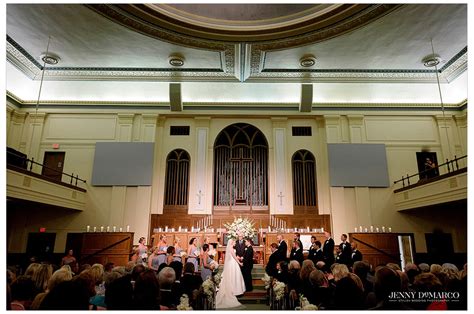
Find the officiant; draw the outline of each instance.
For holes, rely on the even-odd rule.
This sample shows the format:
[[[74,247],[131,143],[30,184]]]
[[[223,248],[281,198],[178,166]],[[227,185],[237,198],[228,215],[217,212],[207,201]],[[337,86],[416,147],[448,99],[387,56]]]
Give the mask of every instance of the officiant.
[[[240,261],[243,256],[244,256],[244,252],[246,247],[244,240],[243,233],[240,231],[239,230],[237,234],[238,238],[234,246],[234,247],[236,254],[239,258]]]
[[[252,245],[252,242],[250,238],[245,238],[245,246],[242,263],[243,262],[242,270],[242,274],[244,279],[246,289],[246,293],[253,290],[252,277],[253,261],[254,253]]]

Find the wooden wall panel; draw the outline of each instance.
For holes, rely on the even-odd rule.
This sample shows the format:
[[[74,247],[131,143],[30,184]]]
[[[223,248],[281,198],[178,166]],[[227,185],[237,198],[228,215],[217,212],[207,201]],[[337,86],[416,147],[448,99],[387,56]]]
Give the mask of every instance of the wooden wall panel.
[[[378,264],[395,263],[400,264],[400,256],[398,240],[399,234],[395,233],[349,233],[349,241],[357,243],[359,249],[363,255],[363,259],[371,264],[375,268]],[[388,256],[372,248],[374,247],[385,252],[391,256]]]

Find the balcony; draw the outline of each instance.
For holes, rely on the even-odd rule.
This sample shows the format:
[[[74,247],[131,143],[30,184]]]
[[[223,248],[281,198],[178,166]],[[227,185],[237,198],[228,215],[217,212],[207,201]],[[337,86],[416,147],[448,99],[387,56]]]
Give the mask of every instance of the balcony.
[[[70,183],[59,181],[32,171],[34,165],[44,167],[42,165],[26,158],[26,156],[13,153],[9,150],[7,153],[7,176],[6,180],[7,186],[7,199],[12,200],[19,200],[33,202],[81,211],[85,210],[86,190],[77,186],[77,182],[85,182],[85,181],[64,173],[60,176],[70,176]],[[75,183],[76,185],[70,184]]]
[[[402,182],[404,186],[407,179],[409,185],[395,190],[394,189],[395,207],[397,211],[401,211],[418,208],[447,203],[467,199],[467,167],[461,168],[457,166],[460,159],[466,158],[466,156],[461,158],[452,160],[438,167],[440,168],[444,166],[448,169],[445,173],[429,179],[419,181],[413,184],[409,184],[409,178],[420,175],[416,174],[395,182],[396,183]]]

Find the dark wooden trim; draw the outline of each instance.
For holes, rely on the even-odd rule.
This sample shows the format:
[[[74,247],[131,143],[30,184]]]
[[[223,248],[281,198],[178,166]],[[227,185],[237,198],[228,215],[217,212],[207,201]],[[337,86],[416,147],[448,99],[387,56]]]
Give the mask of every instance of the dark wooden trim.
[[[434,182],[463,173],[467,172],[467,167],[451,172],[428,179],[420,180],[417,183],[404,187],[394,190],[394,193],[398,193],[404,191],[420,186],[424,185],[428,183]]]

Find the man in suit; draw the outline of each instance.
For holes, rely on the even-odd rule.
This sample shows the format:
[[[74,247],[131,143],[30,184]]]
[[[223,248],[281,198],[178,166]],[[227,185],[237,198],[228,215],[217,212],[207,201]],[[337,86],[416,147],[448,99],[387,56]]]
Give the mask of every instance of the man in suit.
[[[308,258],[308,259],[312,260],[315,265],[320,261],[324,261],[324,257],[323,252],[321,248],[321,242],[316,240],[316,237],[313,236],[311,240],[312,241],[312,245],[309,251]],[[313,239],[314,237],[314,241],[313,243]]]
[[[276,265],[279,261],[278,243],[272,243],[270,246],[272,254],[270,256],[267,264],[265,268],[266,273],[271,277],[275,277],[275,276],[277,272]]]
[[[295,233],[294,236],[294,241],[298,241],[299,242],[299,246],[301,249],[301,250],[305,249],[303,247],[303,245],[300,239],[300,233]]]
[[[356,242],[352,242],[351,245],[352,250],[351,259],[351,267],[355,262],[359,261],[362,261],[363,257],[362,253],[358,250]]]
[[[234,248],[236,251],[236,255],[239,259],[241,261],[244,254],[245,248],[246,247],[245,245],[244,238],[242,232],[239,231],[237,234],[238,236],[238,238],[235,243]]]
[[[324,262],[328,268],[334,263],[334,248],[335,244],[333,239],[331,238],[331,234],[327,231],[325,231],[324,234],[326,238],[323,247]]]
[[[295,260],[299,262],[300,266],[302,265],[304,258],[303,251],[301,247],[300,246],[300,242],[296,240],[294,241],[293,242],[293,247],[290,253],[290,260]]]
[[[352,250],[351,245],[347,240],[347,235],[342,233],[341,237],[341,241],[342,241],[339,246],[340,252],[341,252],[340,256],[340,260],[339,263],[346,264],[344,265],[350,266],[351,262],[351,258]]]
[[[253,290],[252,277],[253,262],[254,252],[252,247],[252,243],[250,238],[246,238],[245,241],[245,246],[243,258],[243,266],[241,267],[246,289],[246,293]]]
[[[278,261],[286,261],[287,259],[287,245],[283,238],[284,237],[280,234],[277,235],[278,247],[278,253],[279,257]]]

